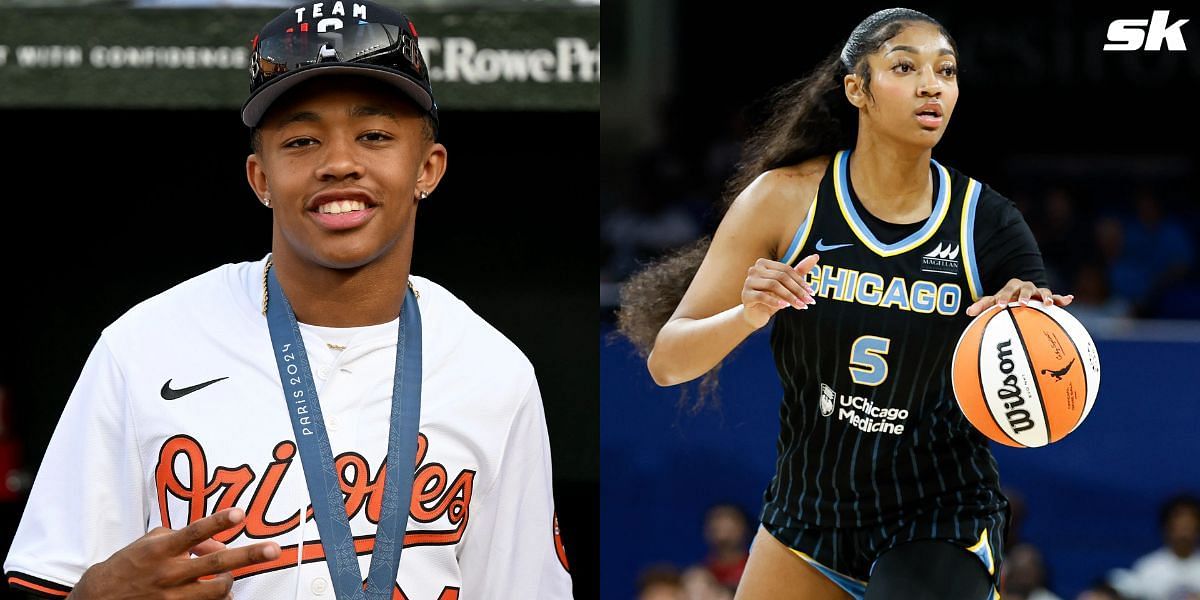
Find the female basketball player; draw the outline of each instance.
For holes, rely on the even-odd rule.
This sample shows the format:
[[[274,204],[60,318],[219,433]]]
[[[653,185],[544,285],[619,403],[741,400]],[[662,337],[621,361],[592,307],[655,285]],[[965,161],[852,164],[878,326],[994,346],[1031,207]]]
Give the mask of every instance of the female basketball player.
[[[847,44],[807,77],[784,88],[775,99],[773,118],[747,143],[747,155],[729,189],[734,199],[709,246],[700,245],[642,273],[627,285],[621,328],[634,341],[653,348],[647,363],[655,381],[664,386],[697,378],[713,369],[736,345],[776,316],[771,342],[784,391],[776,473],[765,494],[762,523],[736,598],[983,599],[995,596],[1008,502],[1000,492],[996,465],[985,442],[957,409],[948,376],[954,345],[970,319],[992,304],[1034,299],[1066,306],[1072,298],[1049,291],[1037,245],[1016,207],[992,189],[933,160],[930,153],[943,134],[958,100],[956,43],[934,19],[913,10],[890,9],[869,16],[852,33]],[[677,305],[669,292],[692,280]]]

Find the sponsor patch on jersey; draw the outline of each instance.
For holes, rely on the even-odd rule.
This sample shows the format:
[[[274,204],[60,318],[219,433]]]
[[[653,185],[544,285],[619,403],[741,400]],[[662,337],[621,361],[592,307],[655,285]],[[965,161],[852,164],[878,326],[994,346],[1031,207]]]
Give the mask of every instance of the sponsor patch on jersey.
[[[820,407],[822,415],[826,417],[830,416],[834,411],[834,403],[836,396],[834,390],[827,385],[823,383],[821,385],[821,392]]]
[[[906,428],[906,421],[910,413],[907,409],[892,407],[877,406],[868,397],[839,394],[837,398],[837,419],[846,423],[866,433],[877,433],[894,435],[898,436],[903,434]]]
[[[961,249],[959,244],[942,240],[937,246],[922,257],[922,271],[954,276],[958,276],[960,267],[958,258]]]

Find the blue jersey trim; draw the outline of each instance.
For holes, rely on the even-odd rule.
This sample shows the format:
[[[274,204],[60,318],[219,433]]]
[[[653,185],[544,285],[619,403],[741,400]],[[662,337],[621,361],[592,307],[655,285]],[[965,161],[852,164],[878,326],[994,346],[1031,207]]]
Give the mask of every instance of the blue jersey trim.
[[[960,229],[962,238],[962,253],[973,303],[980,298],[984,293],[976,260],[976,255],[973,236],[976,211],[982,186],[975,179],[969,179],[967,188],[963,211],[963,215]]]
[[[950,178],[948,171],[936,161],[931,159],[938,176],[938,185],[935,204],[931,213],[922,228],[907,237],[892,244],[884,244],[873,234],[862,219],[849,196],[851,191],[848,180],[848,162],[851,151],[843,149],[835,157],[835,193],[844,216],[851,229],[865,245],[878,255],[886,257],[909,251],[923,244],[937,231],[949,210]]]
[[[855,600],[864,600],[866,589],[866,582],[855,579],[837,572],[827,567],[805,553],[794,549],[791,549],[794,553],[829,579],[851,596]]]

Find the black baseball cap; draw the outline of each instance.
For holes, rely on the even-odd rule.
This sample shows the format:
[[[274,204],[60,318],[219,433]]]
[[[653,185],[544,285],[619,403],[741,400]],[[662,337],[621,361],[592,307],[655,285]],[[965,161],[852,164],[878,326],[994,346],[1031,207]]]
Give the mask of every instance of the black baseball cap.
[[[297,4],[266,24],[253,40],[250,67],[251,84],[249,97],[242,108],[243,124],[255,128],[272,103],[294,86],[320,75],[349,74],[373,78],[394,86],[430,115],[437,132],[438,114],[429,79],[427,66],[419,49],[417,31],[410,18],[395,9],[366,0],[352,1],[329,1]]]

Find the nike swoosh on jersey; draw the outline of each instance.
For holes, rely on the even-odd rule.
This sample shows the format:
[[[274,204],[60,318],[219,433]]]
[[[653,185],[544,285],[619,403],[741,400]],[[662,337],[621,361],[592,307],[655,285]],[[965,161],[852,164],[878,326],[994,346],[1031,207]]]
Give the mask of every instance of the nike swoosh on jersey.
[[[225,379],[229,377],[223,377],[188,387],[179,389],[173,389],[170,387],[171,379],[168,379],[164,384],[160,392],[161,395],[164,400],[172,400],[177,399]]]
[[[852,243],[837,244],[831,245],[824,245],[823,239],[819,239],[816,244],[815,248],[819,251],[835,250],[840,248],[852,246]]]

